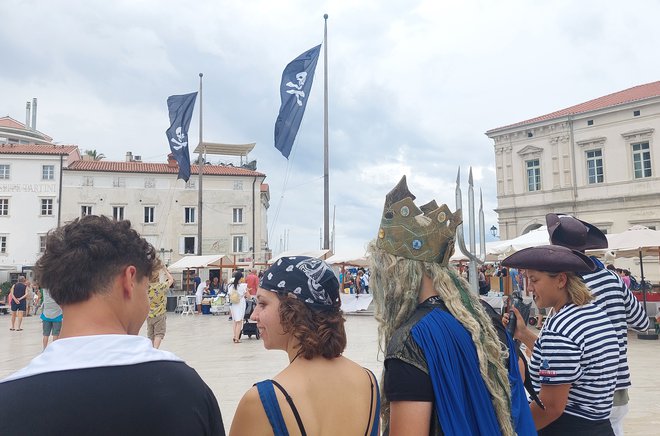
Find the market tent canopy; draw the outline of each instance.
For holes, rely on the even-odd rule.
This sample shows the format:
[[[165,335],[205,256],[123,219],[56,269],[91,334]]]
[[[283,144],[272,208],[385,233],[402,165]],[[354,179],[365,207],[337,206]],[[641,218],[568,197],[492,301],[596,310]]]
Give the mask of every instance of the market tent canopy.
[[[492,248],[491,254],[503,255],[507,256],[523,249],[526,248],[542,245],[550,245],[548,230],[547,232],[547,226],[543,226],[512,239],[503,241]]]
[[[496,246],[500,245],[503,241],[491,241],[486,243],[486,262],[492,262],[497,260],[497,255],[493,251]],[[467,261],[469,260],[467,256],[463,254],[456,244],[454,253],[450,258],[450,262],[456,262]],[[476,251],[479,255],[480,248],[477,243]],[[466,240],[466,245],[469,245],[467,241]]]
[[[607,235],[608,243],[608,250],[612,250],[616,252],[617,257],[638,257],[641,251],[641,256],[660,255],[660,231],[650,229],[643,226],[634,226],[623,232]]]
[[[173,270],[178,270],[202,268],[217,267],[234,267],[234,261],[229,256],[221,254],[214,255],[186,256],[169,266],[168,269]]]
[[[325,260],[332,255],[331,250],[327,249],[321,249],[323,250],[300,251],[294,250],[290,250],[282,252],[268,261],[271,264],[279,259],[284,257],[305,256],[312,257],[320,259]]]
[[[335,254],[327,258],[326,261],[328,264],[335,265],[348,265],[353,266],[364,267],[368,266],[368,259],[366,256],[346,255]]]

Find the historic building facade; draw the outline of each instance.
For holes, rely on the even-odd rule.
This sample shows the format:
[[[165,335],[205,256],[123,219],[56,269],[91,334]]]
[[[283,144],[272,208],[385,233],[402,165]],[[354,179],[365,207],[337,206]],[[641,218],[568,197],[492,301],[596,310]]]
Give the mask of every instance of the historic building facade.
[[[187,254],[198,254],[199,186],[198,165],[193,165],[190,181],[177,180],[178,166],[172,158],[166,163],[147,163],[134,160],[129,153],[125,162],[79,160],[65,168],[62,198],[63,222],[89,214],[105,215],[118,219],[127,219],[161,254],[165,263],[173,263]],[[244,168],[221,165],[204,165],[203,181],[202,254],[225,254],[236,257],[236,261],[241,263],[264,262],[270,257],[270,251],[267,244],[266,212],[269,205],[267,185],[263,183],[266,174]]]
[[[199,213],[198,166],[193,164],[190,181],[177,180],[178,168],[174,160],[162,163],[146,163],[128,153],[125,161],[92,160],[82,156],[77,146],[54,145],[51,138],[9,117],[0,118],[0,283],[15,277],[19,273],[30,275],[30,271],[45,247],[45,237],[48,231],[68,221],[87,214],[105,215],[117,219],[128,219],[139,232],[154,245],[164,263],[173,263],[187,254],[197,254]],[[269,187],[264,182],[265,174],[249,168],[208,164],[203,166],[202,254],[226,254],[244,266],[266,262],[271,256],[267,232],[267,212],[269,205]]]
[[[545,224],[544,215],[550,212],[569,213],[596,225],[608,234],[621,232],[634,225],[641,225],[660,230],[660,90],[660,82],[654,82],[611,94],[555,112],[511,125],[490,130],[485,134],[494,141],[498,204],[497,211],[501,239],[510,239]]]

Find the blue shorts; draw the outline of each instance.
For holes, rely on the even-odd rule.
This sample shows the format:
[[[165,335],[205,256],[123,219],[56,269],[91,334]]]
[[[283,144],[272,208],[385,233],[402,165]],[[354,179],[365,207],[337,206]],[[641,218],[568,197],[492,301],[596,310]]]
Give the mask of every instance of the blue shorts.
[[[26,309],[26,300],[24,299],[17,303],[12,300],[11,303],[11,310],[12,312],[21,311],[25,311]]]

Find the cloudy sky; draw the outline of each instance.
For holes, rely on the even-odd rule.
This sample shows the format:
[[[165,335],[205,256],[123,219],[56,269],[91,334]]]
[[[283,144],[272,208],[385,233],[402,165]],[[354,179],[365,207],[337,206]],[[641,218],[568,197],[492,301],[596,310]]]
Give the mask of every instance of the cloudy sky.
[[[657,27],[660,3],[654,1],[616,2],[590,1],[500,1],[254,0],[194,0],[184,1],[128,0],[106,1],[72,0],[1,0],[0,113],[24,122],[26,100],[38,97],[38,129],[61,143],[99,151],[112,160],[123,160],[127,150],[142,156],[144,161],[163,162],[169,150],[164,132],[168,125],[166,97],[198,90],[198,72],[204,72],[204,140],[215,142],[257,142],[250,159],[256,159],[272,190],[269,217],[270,245],[277,253],[282,235],[288,229],[290,249],[317,249],[323,214],[323,64],[320,60],[307,110],[291,156],[288,185],[283,189],[287,162],[273,146],[273,126],[279,107],[279,81],[284,66],[299,54],[323,41],[323,13],[329,13],[330,205],[336,207],[337,253],[356,253],[376,234],[385,195],[404,173],[421,204],[434,198],[454,209],[453,191],[457,168],[473,168],[476,186],[483,188],[486,228],[497,223],[493,143],[483,134],[487,130],[540,115],[623,89],[660,79],[660,34]],[[198,138],[197,107],[189,135]]]

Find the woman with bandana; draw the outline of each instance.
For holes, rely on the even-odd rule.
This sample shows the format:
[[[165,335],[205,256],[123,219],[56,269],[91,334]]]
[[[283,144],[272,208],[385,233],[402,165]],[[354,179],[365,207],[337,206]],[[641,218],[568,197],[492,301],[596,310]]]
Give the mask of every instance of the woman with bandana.
[[[256,383],[240,400],[229,435],[269,435],[308,434],[379,435],[379,392],[376,378],[370,371],[342,356],[346,343],[343,315],[340,308],[339,284],[333,272],[325,262],[314,258],[300,256],[282,258],[264,272],[257,293],[257,307],[250,318],[256,322],[265,348],[286,351],[290,364],[272,379]]]

